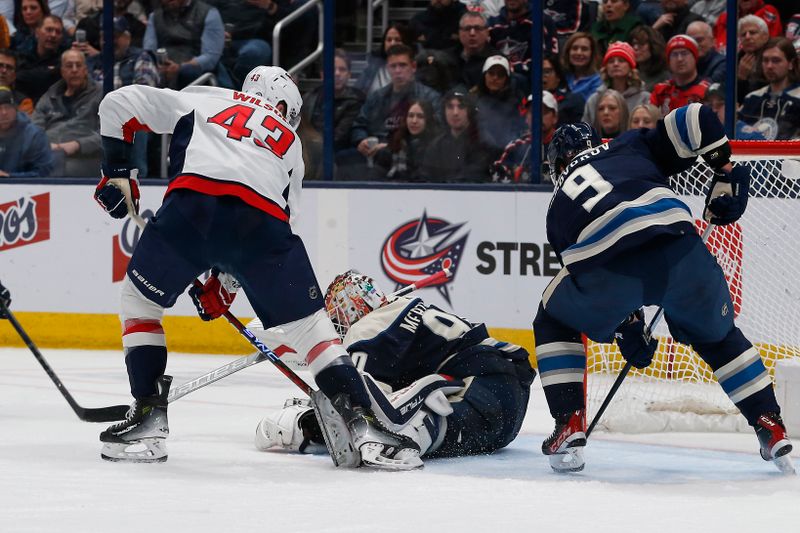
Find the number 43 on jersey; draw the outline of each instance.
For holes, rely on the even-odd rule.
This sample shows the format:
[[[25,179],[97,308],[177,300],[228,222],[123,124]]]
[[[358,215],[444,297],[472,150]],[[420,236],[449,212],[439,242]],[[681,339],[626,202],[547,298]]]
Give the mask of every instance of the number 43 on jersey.
[[[253,131],[247,125],[255,111],[252,107],[240,104],[236,104],[223,110],[206,121],[218,125],[227,130],[227,137],[236,141],[252,137]],[[253,137],[253,143],[259,147],[270,151],[278,157],[282,159],[295,140],[295,133],[272,115],[267,115],[261,124],[269,133],[264,139]]]

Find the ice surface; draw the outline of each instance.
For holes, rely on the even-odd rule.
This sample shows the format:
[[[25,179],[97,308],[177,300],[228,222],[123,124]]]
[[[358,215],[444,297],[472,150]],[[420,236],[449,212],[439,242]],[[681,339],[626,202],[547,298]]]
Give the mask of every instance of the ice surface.
[[[542,439],[552,428],[537,379],[527,420],[518,439],[505,450],[491,456],[427,461],[424,470],[404,473],[336,470],[328,457],[257,452],[251,441],[259,417],[301,392],[267,363],[250,368],[179,400],[170,407],[169,461],[162,464],[123,464],[101,461],[98,434],[106,425],[79,421],[28,350],[0,348],[0,532],[239,532],[486,532],[611,532],[638,531],[723,532],[774,529],[796,531],[800,525],[800,479],[782,477],[773,466],[760,459],[754,434],[669,434],[622,436],[597,433],[586,450],[587,468],[580,474],[556,475],[538,450]],[[88,408],[129,402],[126,373],[121,353],[47,349],[43,353],[79,403]],[[228,357],[171,354],[168,369],[177,385],[230,361]]]

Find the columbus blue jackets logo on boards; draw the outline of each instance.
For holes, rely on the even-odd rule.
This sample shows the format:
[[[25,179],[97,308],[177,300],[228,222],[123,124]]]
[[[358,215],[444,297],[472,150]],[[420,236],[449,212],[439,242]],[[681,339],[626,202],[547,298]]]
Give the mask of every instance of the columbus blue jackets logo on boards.
[[[381,252],[381,264],[385,274],[396,283],[396,288],[412,284],[445,268],[449,269],[452,275],[448,280],[436,288],[445,300],[450,303],[448,285],[454,280],[469,233],[464,227],[465,223],[451,223],[442,219],[431,217],[424,211],[421,217],[407,222],[394,229],[384,243]]]
[[[119,234],[112,237],[112,282],[115,283],[123,280],[126,274],[128,264],[140,237],[141,231],[137,224],[127,217]],[[142,218],[148,220],[153,216],[153,212],[149,210],[144,210],[141,214]]]

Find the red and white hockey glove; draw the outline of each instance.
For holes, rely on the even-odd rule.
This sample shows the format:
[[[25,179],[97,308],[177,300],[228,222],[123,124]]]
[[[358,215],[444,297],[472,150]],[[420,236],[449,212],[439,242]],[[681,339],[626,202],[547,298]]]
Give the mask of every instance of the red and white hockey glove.
[[[94,198],[100,206],[114,218],[119,219],[125,218],[129,214],[138,214],[140,197],[138,175],[138,169],[129,169],[125,167],[108,167],[104,165],[102,178],[96,188]]]
[[[195,286],[189,289],[189,294],[197,309],[200,318],[205,321],[209,321],[218,318],[228,311],[235,298],[237,292],[240,287],[239,282],[229,274],[213,269],[212,274],[202,287]]]

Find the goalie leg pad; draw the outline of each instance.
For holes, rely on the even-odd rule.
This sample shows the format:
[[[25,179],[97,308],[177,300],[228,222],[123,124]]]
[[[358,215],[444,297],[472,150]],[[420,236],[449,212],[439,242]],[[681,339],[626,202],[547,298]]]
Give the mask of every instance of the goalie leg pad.
[[[277,447],[292,451],[303,453],[314,453],[326,451],[323,437],[320,426],[315,416],[311,402],[306,399],[293,398],[287,400],[282,409],[269,415],[260,421],[256,429],[254,443],[257,449],[264,451]]]

